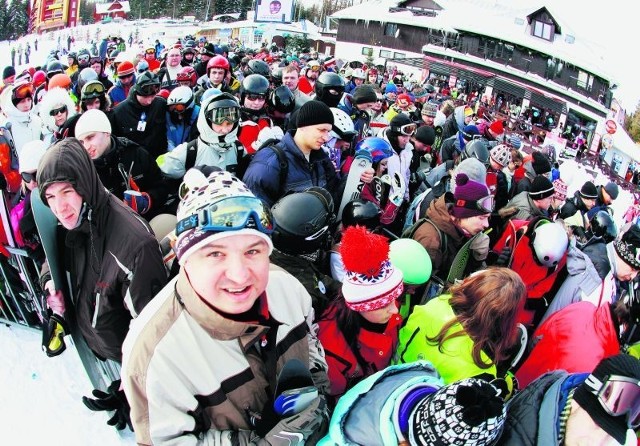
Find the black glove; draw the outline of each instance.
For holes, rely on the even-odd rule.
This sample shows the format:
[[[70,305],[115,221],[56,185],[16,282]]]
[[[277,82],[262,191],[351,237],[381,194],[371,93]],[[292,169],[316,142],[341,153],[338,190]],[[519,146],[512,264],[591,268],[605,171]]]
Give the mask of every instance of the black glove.
[[[2,174],[0,174],[0,189],[2,190],[6,190],[7,188],[7,182],[5,176]]]
[[[511,258],[512,254],[512,248],[508,246],[505,246],[502,250],[495,263],[494,266],[505,267],[509,267],[510,265]]]
[[[82,400],[86,407],[93,411],[115,411],[114,415],[108,420],[107,425],[114,426],[119,430],[123,430],[127,425],[133,431],[130,415],[130,407],[125,395],[124,391],[120,390],[121,380],[115,380],[108,386],[107,393],[97,389],[93,390],[92,394],[97,398],[93,399],[84,396]]]

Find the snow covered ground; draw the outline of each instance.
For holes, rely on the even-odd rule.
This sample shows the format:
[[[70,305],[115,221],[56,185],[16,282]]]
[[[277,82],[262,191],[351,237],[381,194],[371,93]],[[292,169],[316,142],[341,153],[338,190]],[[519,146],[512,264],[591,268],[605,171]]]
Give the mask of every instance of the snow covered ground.
[[[49,359],[41,349],[41,333],[18,326],[8,326],[0,323],[0,348],[3,364],[0,368],[0,393],[2,400],[0,407],[0,419],[3,427],[0,431],[0,444],[11,445],[85,446],[91,444],[103,446],[130,445],[136,444],[132,434],[122,438],[115,429],[105,424],[109,417],[104,413],[93,412],[86,408],[82,402],[82,395],[90,396],[93,388],[74,347],[69,343],[70,337],[66,337],[67,349],[62,355]]]

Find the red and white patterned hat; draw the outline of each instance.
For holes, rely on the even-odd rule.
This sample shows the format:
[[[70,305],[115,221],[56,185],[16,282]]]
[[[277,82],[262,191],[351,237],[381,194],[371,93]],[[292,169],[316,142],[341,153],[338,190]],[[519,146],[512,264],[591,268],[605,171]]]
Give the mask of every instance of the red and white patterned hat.
[[[385,307],[400,297],[403,291],[403,275],[401,271],[393,266],[389,260],[389,243],[385,237],[368,232],[364,226],[351,226],[346,229],[341,240],[340,251],[346,272],[342,287],[342,293],[349,308],[359,312],[376,310]]]

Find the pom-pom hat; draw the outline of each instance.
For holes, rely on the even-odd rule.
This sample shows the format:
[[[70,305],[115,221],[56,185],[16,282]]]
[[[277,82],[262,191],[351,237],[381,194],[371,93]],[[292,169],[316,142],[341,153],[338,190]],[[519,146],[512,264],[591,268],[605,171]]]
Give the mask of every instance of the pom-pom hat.
[[[389,244],[387,239],[383,236],[371,233],[361,226],[351,226],[346,229],[341,240],[340,253],[346,270],[346,274],[342,287],[342,292],[347,306],[351,309],[358,312],[371,311],[386,307],[400,297],[403,291],[403,275],[401,271],[393,266],[389,260]]]
[[[455,178],[456,185],[454,195],[454,205],[451,212],[454,217],[461,218],[468,218],[487,214],[492,212],[494,203],[493,198],[486,184],[471,180],[467,174],[463,173],[459,173]]]

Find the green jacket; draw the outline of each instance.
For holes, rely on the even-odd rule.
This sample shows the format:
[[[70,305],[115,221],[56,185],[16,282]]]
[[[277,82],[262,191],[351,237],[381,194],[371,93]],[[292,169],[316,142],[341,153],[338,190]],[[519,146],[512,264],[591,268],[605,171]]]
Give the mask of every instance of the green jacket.
[[[441,351],[437,344],[428,342],[427,337],[434,338],[448,321],[456,317],[449,303],[450,295],[441,295],[422,305],[415,306],[404,327],[399,332],[399,344],[394,359],[394,364],[414,362],[420,360],[426,360],[431,362],[447,384],[463,379],[483,374],[497,375],[495,364],[485,369],[478,367],[473,360],[472,354],[473,340],[466,334],[446,340]],[[453,333],[462,329],[461,324],[457,323],[450,328],[449,333]],[[490,363],[492,359],[483,351],[481,357],[484,363]]]

